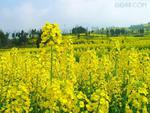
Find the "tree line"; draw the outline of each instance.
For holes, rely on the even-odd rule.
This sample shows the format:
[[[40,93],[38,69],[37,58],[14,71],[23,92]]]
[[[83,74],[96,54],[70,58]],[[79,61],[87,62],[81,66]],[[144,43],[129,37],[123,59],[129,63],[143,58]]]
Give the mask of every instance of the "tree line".
[[[127,27],[118,27],[100,28],[94,28],[90,30],[82,26],[76,26],[72,28],[70,33],[64,35],[75,35],[79,38],[80,36],[84,34],[85,36],[90,37],[88,36],[92,37],[92,34],[101,34],[105,36],[106,37],[126,36],[128,36],[143,37],[146,33],[150,34],[150,24],[149,22],[146,26],[146,27],[143,25],[138,25]],[[39,47],[39,45],[41,41],[41,36],[42,32],[41,30],[33,29],[28,32],[23,31],[25,30],[18,31],[20,32],[6,33],[8,32],[4,33],[1,29],[0,32],[0,48],[4,48],[19,47],[30,47],[28,46],[35,47]]]
[[[40,42],[41,32],[42,34],[41,30],[32,29],[31,31],[27,32],[26,32],[23,30],[22,30],[18,32],[8,33],[4,33],[1,29],[0,32],[0,48],[4,48],[17,47],[25,47],[30,45],[31,46],[35,46],[35,44],[38,48]]]
[[[77,26],[72,29],[72,34],[74,34],[78,36],[79,38],[80,34],[82,34],[89,35],[93,33],[98,34],[103,34],[107,36],[108,37],[113,37],[117,36],[126,35],[128,36],[129,35],[143,37],[145,32],[145,31],[144,27],[136,28],[138,27],[133,28],[132,26],[128,28],[115,27],[103,28],[94,28],[94,29],[90,31],[87,29],[81,26]]]

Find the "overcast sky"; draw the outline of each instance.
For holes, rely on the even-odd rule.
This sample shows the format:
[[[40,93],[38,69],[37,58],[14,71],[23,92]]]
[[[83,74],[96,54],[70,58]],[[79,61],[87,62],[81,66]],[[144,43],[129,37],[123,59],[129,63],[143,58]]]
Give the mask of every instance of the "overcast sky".
[[[67,28],[69,28],[75,25],[82,25],[86,27],[97,27],[118,26],[128,26],[132,24],[138,24],[145,23],[150,21],[150,0],[0,0],[0,29],[4,30],[5,31],[16,31],[22,29],[28,30],[32,28],[40,28],[44,23],[48,21],[52,23],[59,23],[62,29]]]

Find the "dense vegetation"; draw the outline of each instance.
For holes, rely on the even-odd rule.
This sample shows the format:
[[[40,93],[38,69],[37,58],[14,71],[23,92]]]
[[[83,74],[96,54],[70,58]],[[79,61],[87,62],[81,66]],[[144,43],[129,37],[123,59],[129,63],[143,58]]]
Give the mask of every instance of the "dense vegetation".
[[[142,37],[140,38],[146,37],[150,37],[150,23],[146,24],[136,25],[133,25],[129,27],[117,27],[99,28],[94,28],[90,30],[81,26],[77,26],[73,28],[72,29],[70,33],[69,32],[67,33],[63,32],[63,35],[66,36],[74,36],[79,39],[81,37],[86,39],[89,38],[99,38],[104,37],[102,38],[117,37],[123,36],[126,37]],[[39,47],[39,45],[41,41],[41,36],[42,32],[41,30],[33,29],[27,32],[26,32],[23,30],[19,31],[21,32],[5,33],[1,30],[0,31],[0,48],[4,48],[21,47]]]
[[[92,38],[82,33],[78,38],[76,35],[61,35],[61,32],[57,24],[51,24],[47,23],[42,29],[42,31],[39,48],[25,48],[1,49],[0,52],[0,112],[5,113],[150,113],[150,41],[149,37],[142,37],[124,36],[108,37],[103,34],[99,34],[91,33]],[[25,36],[26,33],[23,32],[19,35]]]

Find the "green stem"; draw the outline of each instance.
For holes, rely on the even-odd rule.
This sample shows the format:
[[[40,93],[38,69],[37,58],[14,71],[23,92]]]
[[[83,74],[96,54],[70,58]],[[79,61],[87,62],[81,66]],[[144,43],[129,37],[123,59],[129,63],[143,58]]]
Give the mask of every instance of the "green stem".
[[[53,47],[51,45],[51,73],[50,71],[51,75],[50,73],[50,79],[52,85],[53,72]]]
[[[35,107],[36,113],[38,113],[38,84],[39,78],[38,80],[38,75],[37,73],[36,84],[36,107],[35,105],[36,109]]]
[[[3,75],[3,65],[0,73],[2,75],[1,82],[1,89],[0,100],[1,102],[3,91],[3,84],[4,86],[3,82],[4,84]],[[0,103],[0,107],[4,104]],[[1,64],[0,63],[0,65],[1,65]]]
[[[91,98],[92,90],[92,80],[91,71],[90,73],[90,96]]]

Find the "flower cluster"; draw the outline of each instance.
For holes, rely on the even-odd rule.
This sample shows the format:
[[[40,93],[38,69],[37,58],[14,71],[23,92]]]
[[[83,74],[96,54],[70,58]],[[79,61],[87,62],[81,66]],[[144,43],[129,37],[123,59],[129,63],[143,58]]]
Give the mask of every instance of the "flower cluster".
[[[42,34],[41,38],[42,40],[40,44],[41,47],[50,46],[57,44],[60,44],[61,42],[61,30],[59,28],[58,24],[53,24],[47,23],[43,26],[42,30]]]

